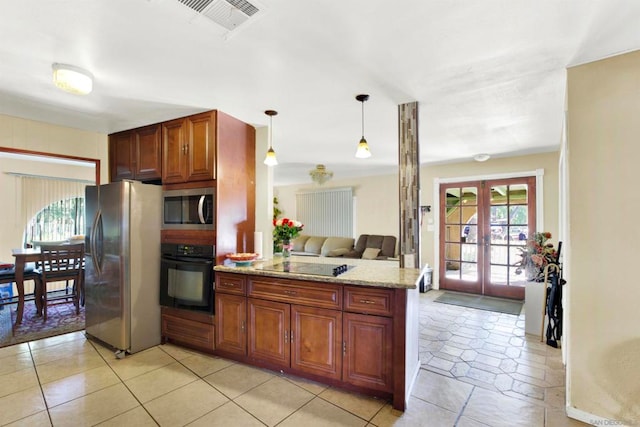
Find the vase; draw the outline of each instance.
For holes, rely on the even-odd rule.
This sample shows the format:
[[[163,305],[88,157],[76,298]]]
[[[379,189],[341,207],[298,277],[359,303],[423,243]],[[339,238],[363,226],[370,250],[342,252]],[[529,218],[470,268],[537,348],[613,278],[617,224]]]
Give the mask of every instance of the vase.
[[[282,242],[282,247],[283,261],[290,261],[292,245],[290,240],[285,238]]]

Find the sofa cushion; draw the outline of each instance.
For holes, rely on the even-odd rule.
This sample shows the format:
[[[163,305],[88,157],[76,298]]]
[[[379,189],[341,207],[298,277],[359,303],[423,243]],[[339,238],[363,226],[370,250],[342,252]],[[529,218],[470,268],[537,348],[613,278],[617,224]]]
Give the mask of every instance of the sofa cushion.
[[[321,256],[328,256],[329,252],[341,248],[346,248],[348,252],[353,246],[354,242],[354,238],[340,237],[328,237],[323,244],[321,250]]]
[[[362,259],[365,259],[372,260],[377,258],[379,253],[380,253],[380,249],[376,248],[366,248],[362,255]]]
[[[396,241],[396,236],[384,236],[382,243],[380,252],[379,257],[395,257]]]
[[[359,254],[358,257],[362,254],[367,247],[367,240],[369,236],[369,235],[365,234],[361,234],[363,235],[360,235],[356,243],[354,250]]]
[[[320,254],[322,246],[327,238],[328,237],[310,236],[306,242],[304,248],[304,252],[315,254]]]
[[[293,247],[292,251],[299,252],[304,252],[305,245],[307,241],[311,236],[305,235],[300,235],[297,237],[292,241]]]
[[[329,251],[326,255],[328,257],[341,257],[349,253],[350,251],[350,249],[346,248],[340,248]]]

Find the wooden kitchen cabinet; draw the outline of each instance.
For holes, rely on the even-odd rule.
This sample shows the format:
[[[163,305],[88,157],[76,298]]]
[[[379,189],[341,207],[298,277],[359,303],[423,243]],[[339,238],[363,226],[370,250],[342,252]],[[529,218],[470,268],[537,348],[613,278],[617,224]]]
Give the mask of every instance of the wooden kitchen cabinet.
[[[394,408],[403,410],[405,406],[405,349],[406,289],[400,289],[322,282],[242,273],[230,268],[230,272],[216,270],[216,354],[246,363],[308,378],[325,383],[392,399]],[[246,329],[240,323],[246,317]]]
[[[206,351],[213,351],[215,347],[214,332],[214,317],[209,314],[167,307],[162,307],[161,312],[161,334],[163,343],[168,340],[184,344],[194,348]]]
[[[291,327],[292,331],[291,338],[291,367],[298,371],[316,375],[329,379],[340,380],[342,375],[342,312],[336,310],[322,309],[311,307],[292,305],[291,312]]]
[[[126,179],[145,181],[159,180],[161,176],[162,160],[162,149],[160,129],[160,125],[156,124],[113,134],[109,136],[110,180],[115,181]]]
[[[263,300],[252,298],[248,298],[248,357],[254,360],[259,360],[285,367],[288,367],[290,363],[290,350],[289,337],[291,329],[290,316],[291,309],[289,304]]]
[[[166,122],[162,124],[162,141],[163,151],[162,184],[170,184],[211,180],[215,179],[216,163],[216,112],[212,111]]]
[[[243,356],[247,354],[247,301],[246,297],[237,295],[216,292],[215,297],[215,348],[220,351]]]
[[[343,381],[353,385],[384,391],[393,391],[393,338],[392,334],[393,322],[392,318],[351,313],[344,313],[344,338]]]
[[[263,300],[254,298],[248,298],[248,357],[252,360],[264,362],[285,368],[290,367],[298,371],[333,379],[340,380],[342,374],[341,369],[342,315],[340,311],[316,308]]]

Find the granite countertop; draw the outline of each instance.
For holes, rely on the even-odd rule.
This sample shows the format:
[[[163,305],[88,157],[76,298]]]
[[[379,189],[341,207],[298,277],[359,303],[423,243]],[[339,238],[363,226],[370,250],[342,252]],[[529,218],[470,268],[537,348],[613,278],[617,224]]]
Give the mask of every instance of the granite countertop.
[[[352,268],[336,277],[311,274],[305,274],[292,272],[274,271],[268,269],[283,263],[281,258],[276,258],[271,260],[255,261],[249,266],[236,266],[231,262],[225,265],[218,265],[214,267],[214,271],[233,273],[313,281],[390,288],[416,289],[421,272],[419,269],[400,268],[398,261],[367,260],[323,257],[291,256],[291,263],[327,264],[336,265],[346,264]]]

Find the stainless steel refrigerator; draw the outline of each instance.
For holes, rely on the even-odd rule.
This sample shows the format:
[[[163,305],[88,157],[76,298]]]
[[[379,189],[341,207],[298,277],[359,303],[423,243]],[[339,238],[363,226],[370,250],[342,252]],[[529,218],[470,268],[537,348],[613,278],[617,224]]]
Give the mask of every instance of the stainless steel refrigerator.
[[[122,181],[98,186],[87,186],[85,192],[85,222],[87,226],[85,237],[85,302],[86,334],[114,347],[117,357],[122,357],[127,353],[134,353],[159,344],[161,340],[161,320],[159,300],[160,265],[160,234],[162,214],[162,186],[133,181]]]

